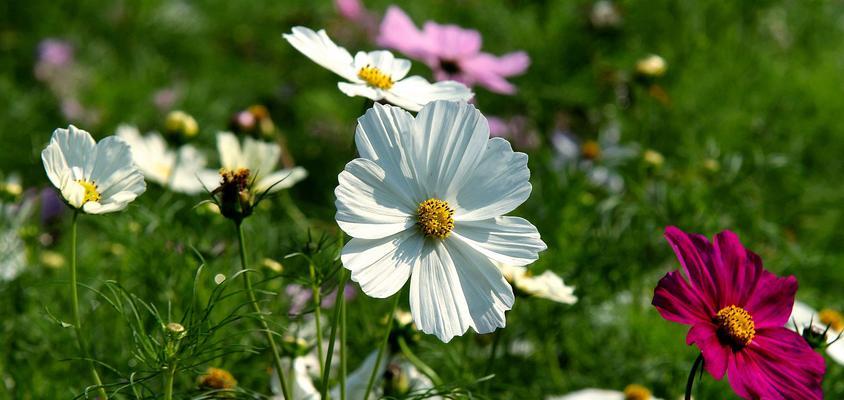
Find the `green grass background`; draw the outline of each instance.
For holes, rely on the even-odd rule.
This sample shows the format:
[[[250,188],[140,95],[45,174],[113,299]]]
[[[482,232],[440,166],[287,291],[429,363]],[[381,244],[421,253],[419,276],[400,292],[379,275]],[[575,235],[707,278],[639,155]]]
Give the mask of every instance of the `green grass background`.
[[[526,115],[542,138],[542,147],[529,151],[534,192],[517,213],[535,222],[549,248],[532,268],[555,271],[576,287],[580,302],[571,307],[536,299],[519,299],[508,316],[502,344],[518,339],[532,342],[537,351],[527,359],[502,351],[490,368],[495,377],[485,384],[472,384],[486,373],[490,342],[470,333],[445,345],[425,335],[417,353],[447,381],[466,387],[473,395],[496,399],[537,399],[586,387],[621,389],[630,382],[646,385],[660,398],[679,398],[696,351],[684,343],[686,328],[663,320],[649,304],[655,282],[678,264],[661,234],[666,224],[709,235],[730,228],[778,274],[794,274],[800,282],[798,297],[817,307],[843,308],[844,140],[844,5],[831,1],[619,1],[624,21],[616,32],[600,32],[589,26],[590,1],[446,1],[398,2],[418,24],[428,19],[476,28],[484,34],[484,50],[499,54],[523,48],[533,60],[526,75],[513,79],[520,92],[506,97],[477,88],[477,105],[486,115]],[[74,122],[100,138],[113,133],[119,122],[135,123],[143,130],[160,129],[165,114],[151,103],[156,90],[176,86],[183,94],[174,107],[194,114],[200,125],[199,146],[214,154],[214,132],[225,128],[231,114],[254,103],[265,104],[288,141],[290,154],[312,174],[289,191],[289,200],[305,213],[313,236],[339,236],[333,220],[333,190],[344,164],[354,158],[353,129],[365,101],[346,97],[336,89],[336,78],[298,53],[280,37],[294,25],[323,28],[349,48],[374,48],[357,29],[338,15],[329,1],[207,1],[195,2],[145,2],[9,1],[0,3],[0,173],[20,173],[26,186],[48,185],[39,156],[53,129]],[[202,296],[209,295],[214,273],[230,275],[239,268],[234,232],[229,222],[193,207],[203,198],[171,194],[150,183],[148,191],[123,213],[81,217],[80,272],[82,283],[101,290],[106,280],[115,280],[142,299],[178,317],[189,304],[199,260],[191,246],[209,261],[198,285]],[[76,356],[71,330],[59,327],[47,314],[70,320],[66,269],[47,269],[38,259],[47,250],[69,255],[69,214],[54,229],[58,240],[48,246],[39,244],[36,220],[28,232],[29,267],[18,280],[0,285],[0,363],[5,381],[14,382],[9,399],[72,398],[89,378]],[[614,198],[578,176],[560,179],[548,140],[556,120],[565,115],[583,138],[595,137],[600,125],[593,116],[616,105],[624,142],[637,142],[666,156],[660,169],[635,159],[622,168],[628,190]],[[245,223],[251,258],[283,260],[286,269],[280,278],[264,269],[267,305],[278,324],[286,325],[283,284],[306,279],[307,264],[282,257],[301,248],[308,234],[287,212],[285,195],[271,200]],[[64,119],[57,99],[33,74],[38,42],[52,36],[72,42],[83,76],[79,101],[100,115],[99,121],[85,125]],[[132,332],[120,316],[91,291],[83,290],[82,313],[98,359],[127,374],[134,370]],[[351,369],[378,344],[389,302],[360,296],[349,305]],[[655,100],[641,83],[630,81],[631,104],[621,108],[609,76],[632,75],[636,60],[652,52],[668,62],[668,73],[657,81],[670,97],[669,106]],[[266,394],[270,356],[236,352],[196,367],[221,366],[231,371],[244,387]],[[263,346],[263,339],[249,322],[226,327],[227,345]],[[844,398],[844,369],[828,359],[827,398]],[[728,385],[705,376],[696,399],[730,398]],[[189,397],[197,374],[186,371],[177,378],[177,391]],[[391,3],[370,0],[366,5],[379,14]],[[722,167],[714,173],[703,166],[706,159],[716,159]],[[430,77],[427,67],[416,62],[412,71]],[[106,381],[121,380],[117,373],[105,372]]]

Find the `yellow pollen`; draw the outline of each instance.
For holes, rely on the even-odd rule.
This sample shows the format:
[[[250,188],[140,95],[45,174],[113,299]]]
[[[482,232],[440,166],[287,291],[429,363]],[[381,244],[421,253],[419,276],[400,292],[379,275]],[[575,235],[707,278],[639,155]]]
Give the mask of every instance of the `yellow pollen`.
[[[581,151],[584,158],[591,160],[598,159],[601,154],[601,146],[595,141],[591,140],[583,143],[581,147]]]
[[[453,216],[454,210],[450,208],[447,202],[434,198],[421,202],[417,210],[418,217],[417,222],[422,232],[428,237],[443,239],[447,238],[454,227],[454,223]]]
[[[627,386],[624,390],[624,400],[651,400],[652,396],[651,392],[643,386],[636,384],[632,384]]]
[[[384,73],[377,68],[367,65],[360,69],[357,75],[369,85],[376,88],[383,89],[390,89],[394,83],[390,76]]]
[[[717,323],[719,337],[733,345],[734,348],[741,348],[749,344],[755,336],[755,325],[752,316],[743,308],[732,305],[720,310],[715,317],[713,322]]]
[[[98,188],[96,183],[81,179],[75,181],[82,186],[85,190],[85,192],[83,200],[83,204],[90,201],[94,202],[98,202],[102,195],[98,192]]]
[[[824,309],[819,312],[818,317],[824,325],[828,325],[831,329],[835,331],[840,332],[844,329],[844,316],[840,313],[836,311],[829,309]]]

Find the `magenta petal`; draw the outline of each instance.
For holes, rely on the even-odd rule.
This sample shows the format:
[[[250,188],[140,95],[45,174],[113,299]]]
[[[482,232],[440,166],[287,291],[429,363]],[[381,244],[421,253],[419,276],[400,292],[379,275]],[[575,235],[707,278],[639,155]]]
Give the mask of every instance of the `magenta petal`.
[[[668,226],[665,231],[665,235],[687,275],[691,284],[705,295],[704,299],[714,307],[721,308],[725,305],[720,304],[717,289],[716,272],[713,266],[713,259],[714,251],[707,238],[703,236],[694,234],[688,234],[673,226]]]
[[[429,50],[432,47],[430,42],[415,25],[408,15],[397,6],[390,6],[387,11],[381,23],[376,41],[377,45],[397,50],[411,57],[423,60],[429,60],[432,56]]]
[[[695,325],[702,322],[708,323],[716,312],[708,304],[703,301],[697,292],[683,277],[678,271],[673,271],[666,274],[659,282],[654,292],[653,304],[664,319],[690,325]]]
[[[792,310],[795,296],[798,287],[798,283],[794,275],[782,278],[763,270],[755,288],[752,290],[753,294],[748,300],[744,307],[753,317],[757,329],[771,327],[782,327],[787,323]]]
[[[717,335],[716,326],[711,323],[700,323],[695,325],[689,330],[686,341],[688,345],[695,344],[701,351],[704,358],[704,369],[717,380],[722,379],[727,370],[730,355],[732,352],[732,348],[722,345]]]
[[[725,306],[734,305],[743,306],[749,296],[753,294],[753,290],[762,270],[761,260],[754,254],[748,251],[742,244],[736,234],[730,231],[723,231],[715,236],[714,242],[715,252],[715,259],[720,290],[721,299]]]
[[[495,68],[495,72],[505,77],[520,75],[526,71],[530,64],[530,58],[525,51],[519,51],[506,54],[498,57]]]
[[[440,59],[455,61],[474,56],[480,51],[482,40],[480,32],[474,30],[462,28],[456,25],[442,25],[429,21],[423,25],[423,33],[429,41],[429,45],[433,46],[430,51],[435,52]]]

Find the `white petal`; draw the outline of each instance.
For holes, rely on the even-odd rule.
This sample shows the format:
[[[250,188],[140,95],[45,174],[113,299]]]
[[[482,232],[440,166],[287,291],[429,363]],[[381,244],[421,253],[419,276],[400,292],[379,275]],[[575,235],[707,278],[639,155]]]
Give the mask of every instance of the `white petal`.
[[[468,179],[472,177],[485,152],[489,138],[489,128],[486,120],[476,108],[471,104],[443,101],[437,101],[428,104],[421,110],[414,121],[414,142],[412,147],[415,167],[420,174],[420,179],[427,190],[426,196],[445,199],[467,183]]]
[[[73,207],[78,209],[83,205],[85,193],[85,188],[76,181],[69,170],[64,172],[64,174],[61,178],[59,190],[63,198]]]
[[[203,189],[202,190],[207,192],[211,192],[220,186],[221,182],[221,176],[218,170],[207,169],[203,169],[197,173],[199,181],[202,185]]]
[[[381,100],[383,97],[379,90],[362,83],[353,83],[339,82],[338,87],[346,96],[354,97],[358,96],[367,98],[376,101]]]
[[[539,252],[547,248],[545,244],[541,239],[536,227],[523,218],[506,216],[479,221],[465,221],[457,222],[452,235],[493,260],[506,264],[517,266],[527,265],[537,260]]]
[[[256,185],[255,190],[259,193],[266,191],[272,193],[292,187],[293,185],[307,177],[307,171],[301,167],[295,167],[291,169],[285,169],[274,172],[266,176],[262,177]]]
[[[84,204],[82,208],[85,213],[92,214],[102,214],[119,211],[125,209],[129,202],[114,202],[107,204],[102,204],[98,202],[89,201]]]
[[[468,101],[474,96],[473,92],[463,84],[455,81],[441,81],[432,84],[420,76],[411,76],[396,82],[390,89],[385,92],[384,97],[389,102],[412,111],[418,111],[425,105],[430,102],[438,100],[457,101]]]
[[[836,341],[828,346],[826,350],[828,355],[838,364],[844,365],[844,336]],[[828,335],[828,340],[835,340],[838,335],[838,333],[833,334],[831,329]]]
[[[88,163],[88,156],[93,153],[96,143],[89,133],[70,125],[68,129],[56,129],[53,133],[49,144],[42,152],[42,160],[49,179],[56,188],[62,189],[62,181],[66,172],[74,174],[68,179],[75,180],[84,178],[83,173],[85,167]]]
[[[169,186],[173,191],[189,194],[196,194],[203,191],[203,185],[200,176],[205,169],[206,161],[205,157],[194,147],[190,145],[185,145],[180,148],[176,166],[170,179]],[[214,173],[215,179],[219,180],[219,175]]]
[[[375,393],[370,393],[369,399],[364,399],[364,394],[378,358],[378,352],[373,350],[366,358],[359,367],[348,375],[346,381],[346,399],[356,399],[367,400],[376,398]],[[378,381],[378,377],[382,377],[387,367],[389,355],[386,351],[382,356],[381,361],[378,365],[378,369],[376,373],[376,383],[372,386],[375,388],[379,387]],[[334,387],[331,392],[331,397],[336,399],[340,397],[339,387]]]
[[[362,158],[369,159],[377,163],[386,173],[385,181],[400,188],[402,192],[409,194],[409,200],[414,211],[420,201],[427,200],[426,194],[417,176],[422,173],[414,164],[412,145],[414,141],[412,137],[415,133],[413,128],[414,120],[410,114],[400,108],[376,103],[365,115],[359,118],[355,139],[358,152]]]
[[[546,400],[624,400],[625,396],[623,392],[598,389],[585,389],[559,396],[550,396],[546,397]]]
[[[217,135],[217,142],[218,152],[220,156],[220,161],[222,168],[229,169],[235,169],[241,167],[246,167],[245,162],[245,158],[241,149],[240,143],[234,134],[229,132],[219,132]]]
[[[237,165],[237,167],[242,167],[250,169],[251,175],[260,181],[261,177],[273,173],[280,157],[281,153],[281,147],[276,143],[264,142],[248,137],[244,140],[242,165]]]
[[[335,44],[328,36],[324,30],[316,32],[308,28],[297,26],[292,29],[292,33],[282,35],[286,40],[304,55],[316,63],[346,79],[352,81],[357,81],[357,72],[353,67],[353,60],[351,54],[345,49]]]
[[[352,238],[343,249],[341,257],[344,266],[351,271],[352,280],[359,283],[363,291],[369,296],[377,298],[384,298],[392,296],[403,287],[411,273],[414,262],[419,258],[425,238],[414,230],[407,230],[381,239],[362,239]]]
[[[156,133],[152,133],[142,136],[136,127],[128,125],[120,125],[117,129],[116,136],[125,141],[131,147],[132,158],[134,162],[147,179],[165,186],[172,177],[175,164],[176,155],[167,148],[166,142],[160,134]]]
[[[787,328],[794,330],[795,323],[799,332],[802,332],[803,328],[807,327],[810,323],[816,328],[820,330],[825,329],[825,325],[823,325],[818,317],[818,312],[805,303],[795,300],[793,305],[793,309],[790,317],[786,325]]]
[[[551,271],[546,271],[538,276],[524,276],[515,280],[515,286],[519,289],[533,296],[538,297],[565,304],[573,304],[577,302],[577,298],[574,294],[574,288],[566,285],[560,277]]]
[[[510,144],[506,140],[499,138],[493,138],[488,141],[486,150],[482,160],[474,170],[473,176],[456,193],[456,197],[446,199],[455,209],[455,221],[465,221],[486,219],[503,215],[513,210],[529,198],[532,188],[529,182],[530,172],[527,166],[528,158],[526,154],[512,151]]]
[[[504,279],[500,271],[485,257],[456,241],[448,241],[448,248],[443,240],[427,240],[411,276],[410,304],[415,323],[424,332],[435,335],[444,342],[449,342],[454,336],[461,335],[471,328],[480,333],[487,333],[505,325],[504,312],[510,309],[514,299],[512,289]]]
[[[415,211],[415,206],[409,199],[407,193],[401,191],[401,188],[387,182],[385,171],[373,161],[367,159],[359,158],[347,164],[344,170],[338,176],[339,184],[335,190],[336,200],[335,204],[337,209],[336,218],[338,224],[343,231],[355,238],[374,239],[382,238],[405,230],[413,226],[416,222],[411,216]]]
[[[85,177],[95,183],[104,201],[113,194],[134,187],[141,193],[146,189],[143,183],[143,176],[135,166],[129,146],[121,139],[115,136],[109,136],[97,143],[94,154],[90,161],[90,173]],[[137,187],[138,180],[142,185]]]
[[[377,51],[368,52],[368,57],[371,61],[371,65],[390,77],[395,82],[400,80],[405,77],[411,66],[410,60],[395,58],[391,52],[384,50],[379,50]]]
[[[48,177],[55,188],[62,189],[62,181],[69,176],[70,171],[60,147],[55,141],[51,141],[41,154],[43,164]]]

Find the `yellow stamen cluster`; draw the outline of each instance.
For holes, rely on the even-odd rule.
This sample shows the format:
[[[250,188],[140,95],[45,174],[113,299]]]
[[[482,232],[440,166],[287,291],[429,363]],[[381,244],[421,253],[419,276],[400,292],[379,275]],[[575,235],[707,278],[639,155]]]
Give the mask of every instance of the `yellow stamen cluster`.
[[[743,308],[733,305],[720,309],[713,321],[718,325],[718,333],[721,338],[729,342],[736,348],[740,348],[749,344],[755,336],[755,325],[752,316]]]
[[[648,389],[641,385],[636,384],[632,384],[627,386],[624,390],[624,400],[649,400],[653,397],[651,393]]]
[[[369,85],[373,87],[386,90],[391,88],[394,83],[390,76],[384,73],[378,68],[367,65],[360,69],[357,75]]]
[[[596,141],[590,140],[583,143],[581,147],[581,152],[583,157],[587,159],[592,160],[598,159],[601,155],[601,147]]]
[[[221,186],[227,186],[236,188],[238,191],[242,191],[248,188],[251,171],[246,168],[239,168],[235,170],[221,169],[219,172],[222,178]]]
[[[89,202],[97,202],[101,199],[101,195],[98,190],[96,183],[82,179],[75,181],[82,186],[85,190],[85,192],[83,200],[83,204]]]
[[[448,203],[440,199],[432,198],[420,203],[417,212],[417,224],[426,237],[431,237],[441,239],[447,238],[454,227],[453,209],[449,207]]]
[[[202,389],[233,389],[237,386],[237,382],[234,378],[231,373],[223,369],[211,367],[207,369],[206,373],[198,378],[198,386]]]
[[[831,329],[835,331],[840,332],[844,329],[844,316],[840,313],[834,310],[828,309],[824,309],[819,312],[818,317],[824,325],[828,325]]]

